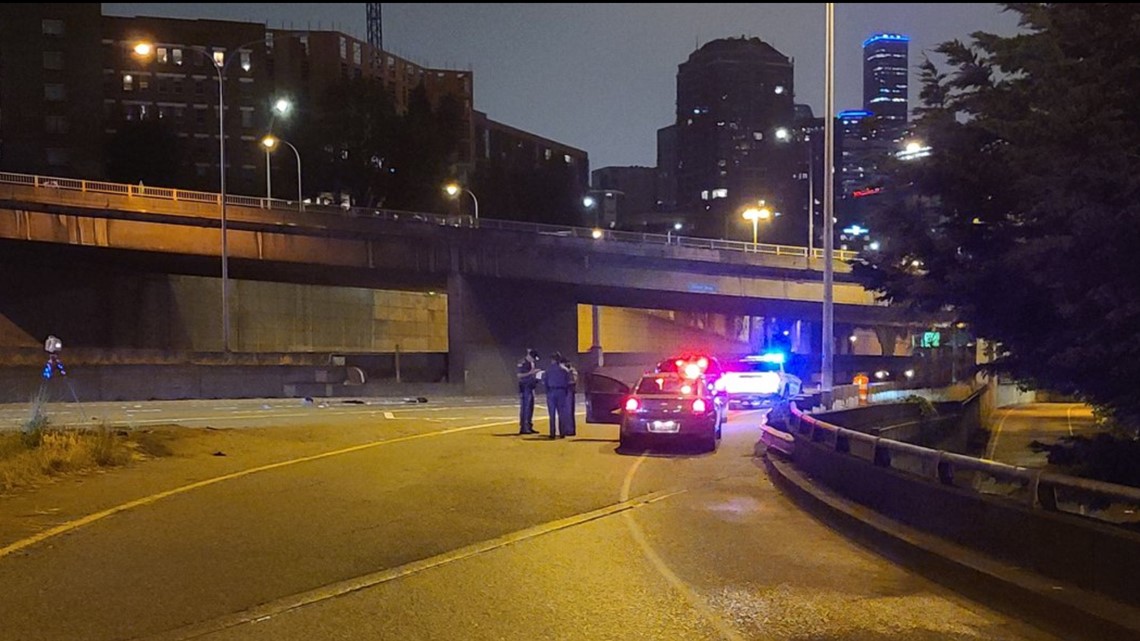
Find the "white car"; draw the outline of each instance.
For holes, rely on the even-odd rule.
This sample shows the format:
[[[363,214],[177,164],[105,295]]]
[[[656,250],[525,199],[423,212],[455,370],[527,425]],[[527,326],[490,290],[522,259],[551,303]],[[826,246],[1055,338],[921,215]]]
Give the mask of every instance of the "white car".
[[[748,356],[725,364],[724,372],[716,384],[726,393],[730,406],[761,407],[772,406],[776,401],[799,395],[803,383],[800,378],[786,372],[784,368],[785,356],[781,353],[768,353],[763,355]]]

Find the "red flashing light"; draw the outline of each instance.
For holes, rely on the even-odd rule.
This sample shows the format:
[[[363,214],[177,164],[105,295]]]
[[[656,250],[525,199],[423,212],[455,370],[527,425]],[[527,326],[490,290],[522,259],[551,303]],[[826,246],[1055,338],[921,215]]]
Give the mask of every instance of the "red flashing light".
[[[882,187],[877,187],[875,188],[869,188],[858,190],[852,192],[852,197],[857,198],[864,197],[874,195],[882,192]]]
[[[626,400],[625,405],[625,411],[630,412],[634,412],[640,409],[640,403],[638,399],[634,397],[631,397]]]
[[[706,402],[703,399],[699,398],[693,401],[692,406],[692,411],[695,413],[702,414],[706,412],[707,408]]]

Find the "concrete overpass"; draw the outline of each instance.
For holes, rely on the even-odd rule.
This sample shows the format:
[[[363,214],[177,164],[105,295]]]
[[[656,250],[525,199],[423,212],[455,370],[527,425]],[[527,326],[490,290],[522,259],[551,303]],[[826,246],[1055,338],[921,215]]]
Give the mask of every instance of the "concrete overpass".
[[[822,255],[809,256],[805,248],[605,231],[383,210],[342,209],[239,196],[227,197],[227,221],[231,279],[446,292],[450,379],[470,381],[472,371],[506,379],[518,352],[533,344],[573,353],[577,347],[577,304],[590,304],[815,319],[821,315]],[[220,253],[218,194],[17,174],[0,174],[0,239],[6,268],[20,284],[7,286],[11,307],[0,312],[11,317],[44,319],[45,298],[32,294],[67,279],[89,283],[92,298],[130,286],[131,271],[217,276]],[[840,252],[836,265],[836,322],[881,328],[908,324],[849,278],[848,252]],[[112,264],[129,271],[94,282],[92,266]],[[99,308],[95,302],[70,313],[84,315]]]

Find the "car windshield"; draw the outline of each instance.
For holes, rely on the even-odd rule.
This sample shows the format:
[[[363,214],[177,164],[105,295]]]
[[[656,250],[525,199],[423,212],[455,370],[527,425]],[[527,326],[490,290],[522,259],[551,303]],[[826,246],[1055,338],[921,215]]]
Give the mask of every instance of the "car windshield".
[[[678,376],[662,375],[660,376],[646,376],[640,380],[636,388],[636,393],[644,395],[658,395],[662,394],[677,395],[683,395],[696,394],[702,381],[698,379],[685,379]]]

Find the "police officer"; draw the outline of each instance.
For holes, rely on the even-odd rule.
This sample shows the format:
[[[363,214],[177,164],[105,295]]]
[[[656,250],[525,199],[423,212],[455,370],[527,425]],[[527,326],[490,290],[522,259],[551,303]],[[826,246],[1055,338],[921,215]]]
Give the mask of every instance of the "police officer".
[[[576,434],[576,423],[575,419],[576,401],[576,387],[579,375],[577,370],[565,356],[562,360],[562,364],[568,372],[569,376],[569,382],[567,390],[566,416],[566,423],[561,432],[567,436],[572,436]]]
[[[523,359],[520,360],[517,366],[517,375],[520,401],[519,434],[534,434],[538,433],[533,428],[533,416],[535,401],[535,391],[540,371],[537,367],[537,362],[539,355],[535,349],[528,349]]]
[[[567,430],[571,429],[566,418],[567,394],[571,379],[569,371],[562,363],[563,359],[559,351],[551,355],[551,366],[543,372],[542,379],[545,385],[550,426],[549,439],[568,436]]]

